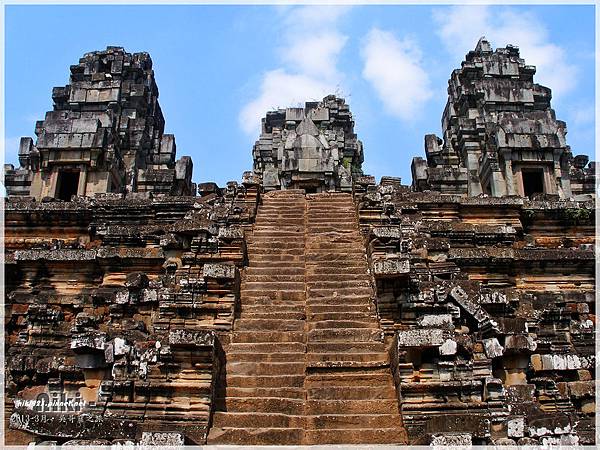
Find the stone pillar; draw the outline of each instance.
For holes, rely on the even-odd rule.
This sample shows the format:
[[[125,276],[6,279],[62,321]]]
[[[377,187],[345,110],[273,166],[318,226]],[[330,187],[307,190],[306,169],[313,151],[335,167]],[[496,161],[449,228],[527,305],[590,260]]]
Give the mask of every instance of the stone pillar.
[[[504,160],[504,173],[506,189],[506,195],[510,196],[513,195],[517,195],[515,187],[515,183],[512,165],[512,161],[511,156],[512,154],[510,150],[501,152]]]
[[[48,196],[55,198],[57,194],[57,187],[59,171],[55,168],[51,173],[50,180],[50,184],[48,188]],[[42,196],[43,194],[43,188],[42,190]]]
[[[479,195],[483,192],[479,175],[479,158],[481,154],[481,150],[477,144],[471,148],[466,149],[466,159],[465,164],[468,171],[468,196],[475,196]]]
[[[79,196],[85,196],[86,191],[87,177],[87,167],[83,166],[80,172],[78,187],[77,194]]]

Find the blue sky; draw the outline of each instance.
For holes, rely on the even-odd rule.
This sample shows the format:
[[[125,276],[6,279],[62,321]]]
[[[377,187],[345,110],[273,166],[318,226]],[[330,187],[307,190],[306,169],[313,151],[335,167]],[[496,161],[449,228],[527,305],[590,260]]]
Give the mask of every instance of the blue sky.
[[[510,43],[519,46],[527,63],[538,66],[536,81],[552,88],[557,118],[568,122],[568,142],[575,154],[594,155],[594,63],[594,6],[409,6],[405,5],[336,7],[318,6],[226,6],[199,5],[185,6],[32,6],[10,5],[5,7],[6,163],[16,163],[19,136],[34,136],[35,123],[52,107],[51,88],[68,84],[69,69],[84,53],[111,45],[123,46],[128,52],[147,51],[152,57],[166,125],[165,131],[176,135],[178,155],[193,156],[195,182],[240,180],[243,171],[252,169],[251,148],[259,133],[260,119],[268,110],[322,98],[328,92],[341,94],[349,104],[356,120],[356,131],[364,146],[365,156],[364,171],[379,178],[384,175],[399,176],[409,185],[411,157],[423,155],[423,136],[428,133],[441,134],[440,118],[446,101],[447,78],[483,34],[498,48]]]

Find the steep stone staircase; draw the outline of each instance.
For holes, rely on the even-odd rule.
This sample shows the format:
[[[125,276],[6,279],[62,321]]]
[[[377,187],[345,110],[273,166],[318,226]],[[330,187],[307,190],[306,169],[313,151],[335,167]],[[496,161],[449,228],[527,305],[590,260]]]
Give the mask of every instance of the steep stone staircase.
[[[243,276],[241,290],[241,314],[235,323],[231,342],[225,349],[224,397],[216,400],[217,409],[208,438],[208,444],[247,444],[404,443],[406,439],[400,416],[387,353],[371,299],[372,293],[366,259],[352,198],[349,194],[304,194],[302,190],[274,191],[264,196],[252,234],[248,239],[249,266]]]
[[[307,195],[306,233],[307,345],[306,363],[307,371],[304,385],[306,395],[304,444],[320,444],[403,443],[406,439],[399,412],[395,389],[389,366],[389,358],[371,298],[373,294],[364,245],[359,230],[357,215],[351,195],[338,193],[325,193]]]

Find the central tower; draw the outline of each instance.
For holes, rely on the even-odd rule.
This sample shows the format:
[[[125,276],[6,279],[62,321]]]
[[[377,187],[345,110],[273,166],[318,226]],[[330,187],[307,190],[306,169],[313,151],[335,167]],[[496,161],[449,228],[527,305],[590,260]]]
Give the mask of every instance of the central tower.
[[[326,97],[320,102],[306,102],[305,107],[281,109],[269,112],[262,120],[262,132],[253,149],[254,173],[262,179],[263,188],[267,191],[281,189],[303,189],[309,193],[329,191],[351,191],[353,178],[362,175],[363,148],[354,131],[354,122],[349,108],[344,99],[331,95]]]

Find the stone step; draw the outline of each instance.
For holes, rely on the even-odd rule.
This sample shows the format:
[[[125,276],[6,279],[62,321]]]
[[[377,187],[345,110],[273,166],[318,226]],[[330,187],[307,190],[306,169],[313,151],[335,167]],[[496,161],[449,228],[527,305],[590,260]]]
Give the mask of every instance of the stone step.
[[[246,331],[236,331],[232,333],[232,343],[257,343],[280,342],[298,342],[303,343],[305,339],[305,332],[289,331],[270,331],[266,332]]]
[[[256,219],[255,225],[260,226],[264,226],[271,225],[272,227],[275,225],[287,225],[304,226],[306,223],[306,219],[303,213],[288,213],[268,212],[260,209]]]
[[[254,291],[289,291],[304,292],[305,288],[305,282],[279,281],[248,281],[244,280],[241,284],[241,288],[242,294],[247,292]]]
[[[257,305],[261,304],[264,305],[290,305],[292,306],[301,302],[304,306],[305,299],[306,297],[305,292],[288,292],[276,291],[267,293],[267,295],[263,292],[255,291],[253,292],[242,292],[241,296],[242,308],[243,310],[244,305]]]
[[[349,224],[356,225],[356,218],[355,214],[330,214],[314,215],[309,211],[306,216],[306,220],[307,226],[325,224]]]
[[[317,223],[315,222],[327,223],[331,219],[337,219],[344,220],[349,223],[357,223],[357,219],[356,210],[353,208],[348,208],[349,207],[345,206],[333,208],[329,211],[326,211],[319,209],[308,208],[306,215],[307,223]]]
[[[211,427],[207,441],[208,444],[268,445],[289,444],[295,444],[299,445],[303,440],[304,430],[300,428],[221,428]]]
[[[312,234],[334,232],[355,232],[356,228],[355,224],[345,224],[325,225],[316,225],[318,224],[313,225],[307,224],[306,229],[307,234]]]
[[[258,215],[259,217],[264,214],[270,214],[274,215],[283,214],[297,214],[302,215],[305,213],[306,209],[304,202],[296,202],[292,201],[286,204],[285,201],[280,202],[265,204],[260,205],[258,209]]]
[[[287,242],[282,242],[264,239],[259,239],[247,242],[248,251],[251,252],[255,249],[281,249],[283,253],[283,251],[289,252],[291,253],[304,252],[305,242],[303,238],[299,237],[289,237]]]
[[[307,416],[305,419],[306,429],[351,429],[360,428],[369,429],[392,428],[401,426],[402,422],[401,417],[396,413],[390,413],[388,414],[355,414],[351,415],[343,414],[331,414],[315,416]]]
[[[269,237],[273,238],[282,239],[286,237],[296,238],[301,239],[299,238],[305,239],[304,231],[305,233],[304,224],[293,225],[287,225],[283,224],[277,227],[274,227],[266,222],[263,224],[254,224],[252,233],[248,233],[248,240],[263,240]]]
[[[227,351],[227,355],[232,353],[237,354],[246,353],[273,353],[277,352],[290,353],[306,353],[306,345],[302,343],[290,342],[285,343],[281,342],[275,343],[235,343],[229,344]]]
[[[316,370],[324,371],[331,370],[351,370],[362,369],[385,368],[389,368],[389,360],[385,360],[361,361],[356,359],[348,358],[344,360],[340,358],[336,358],[334,354],[331,360],[321,360],[309,361],[308,357],[306,362],[307,366],[307,370],[311,371]]]
[[[304,202],[306,201],[305,191],[301,189],[288,189],[284,190],[276,190],[265,193],[262,197],[262,201],[266,203],[267,202],[272,202],[282,198],[287,199],[292,198],[296,198]]]
[[[227,373],[226,378],[227,386],[232,387],[303,387],[304,383],[305,375],[277,375],[251,376],[232,374]]]
[[[309,312],[306,317],[306,320],[310,322],[315,322],[344,320],[369,321],[377,326],[378,325],[377,318],[375,313],[365,309],[365,312],[354,312],[351,308],[346,308],[342,311],[336,311],[338,310],[323,312]]]
[[[256,229],[250,234],[246,242],[248,245],[253,244],[258,244],[268,242],[275,239],[279,241],[284,240],[288,240],[295,243],[306,243],[306,237],[304,233],[304,228],[297,227],[293,230],[283,230],[271,231]]]
[[[371,303],[369,299],[362,297],[360,302],[348,303],[341,303],[340,299],[335,299],[338,301],[324,304],[316,301],[306,305],[306,314],[350,314],[354,313],[369,314],[376,315],[376,310],[375,305]]]
[[[225,392],[227,397],[235,397],[239,398],[250,397],[254,398],[258,397],[279,398],[300,400],[304,400],[305,391],[303,388],[297,387],[284,387],[262,388],[253,387],[249,388],[231,387],[227,387]],[[372,397],[375,398],[384,398],[382,397]]]
[[[299,415],[303,413],[304,404],[304,400],[298,399],[292,399],[277,397],[227,397],[224,399],[215,399],[215,405],[219,410],[223,409],[228,411],[247,412],[281,413],[293,415]]]
[[[288,282],[300,282],[304,283],[305,279],[305,275],[273,274],[260,274],[248,275],[248,274],[243,277],[243,282],[267,282],[271,281]]]
[[[259,237],[263,234],[272,233],[276,230],[281,234],[288,233],[294,235],[303,235],[305,232],[305,224],[300,222],[295,224],[285,223],[274,223],[267,220],[263,222],[259,221],[253,225],[253,236]]]
[[[339,199],[329,199],[326,201],[318,201],[310,200],[306,202],[307,210],[325,210],[329,207],[338,209],[355,208],[355,204],[353,200],[345,198]]]
[[[227,373],[233,375],[237,374],[242,375],[300,375],[305,373],[305,365],[304,360],[300,362],[240,362],[233,360],[227,363]]]
[[[332,386],[336,387],[343,386],[382,385],[394,387],[390,367],[371,368],[349,369],[345,368],[338,370],[332,369],[325,372],[320,371],[308,372],[303,386],[307,389],[313,387],[321,387]]]
[[[305,196],[307,204],[312,205],[320,203],[329,204],[341,201],[353,201],[352,193],[334,192],[324,192],[322,193],[308,194]]]
[[[345,289],[365,287],[371,287],[370,281],[364,277],[356,278],[352,280],[337,280],[337,275],[335,280],[327,281],[307,281],[306,284],[307,288],[311,289]]]
[[[347,353],[378,353],[383,354],[387,353],[385,344],[382,342],[349,342],[344,341],[340,342],[330,342],[324,343],[320,342],[314,343],[308,343],[306,346],[306,350],[309,354],[328,353],[344,354]]]
[[[314,211],[321,211],[326,212],[330,210],[351,210],[356,211],[356,208],[354,202],[350,200],[348,201],[344,199],[343,201],[335,199],[337,200],[330,200],[326,202],[317,202],[311,201],[307,203],[307,211],[312,213]]]
[[[358,281],[362,283],[370,283],[370,277],[365,270],[362,271],[356,271],[359,273],[347,273],[344,271],[339,273],[331,274],[325,274],[317,272],[315,273],[306,274],[305,277],[306,282],[311,284],[328,283],[332,282],[345,283],[349,282]]]
[[[339,261],[336,261],[335,267],[325,267],[322,263],[318,264],[310,262],[306,262],[306,273],[307,277],[312,275],[325,276],[335,276],[339,274],[364,276],[368,274],[366,262],[357,262],[349,261],[346,265]]]
[[[378,322],[370,319],[369,317],[364,320],[337,320],[309,321],[307,329],[309,330],[330,329],[359,328],[379,329]]]
[[[399,426],[391,428],[368,428],[362,429],[358,428],[350,429],[334,429],[306,430],[304,433],[304,445],[325,444],[403,444],[407,442],[406,432]]]
[[[252,319],[250,320],[261,319],[276,320],[280,319],[291,320],[298,320],[305,321],[306,315],[303,310],[299,312],[289,311],[283,312],[279,310],[271,310],[270,308],[266,310],[271,312],[254,312],[242,309],[242,317],[237,320],[244,319]],[[265,311],[265,308],[262,308],[258,311]]]
[[[306,400],[306,410],[310,415],[329,414],[387,414],[398,411],[398,403],[396,399],[379,399],[377,400]]]
[[[281,268],[275,271],[271,268],[257,267],[248,266],[245,270],[246,276],[268,275],[275,274],[279,276],[295,276],[300,275],[304,276],[305,271],[304,267],[286,268]]]
[[[320,235],[307,234],[305,239],[307,250],[314,251],[327,251],[346,250],[349,252],[356,252],[364,255],[367,251],[362,242],[362,238],[359,234],[355,236],[348,233],[328,233]]]
[[[305,254],[306,260],[314,264],[321,263],[321,264],[335,262],[340,260],[346,262],[351,261],[357,263],[364,261],[367,261],[363,251],[358,250],[356,251],[352,251],[342,248],[332,250],[315,250],[307,249],[304,254]]]
[[[313,306],[323,306],[327,305],[333,307],[338,306],[342,308],[352,305],[362,306],[369,305],[373,305],[370,295],[342,295],[334,296],[331,295],[327,296],[307,297],[307,306],[310,306],[310,310],[314,310]]]
[[[307,287],[307,297],[310,299],[314,299],[320,297],[330,297],[335,295],[333,294],[337,294],[337,297],[364,296],[370,297],[373,293],[373,289],[369,286],[370,287],[362,286],[357,287],[328,288]]]
[[[250,267],[265,270],[271,270],[271,271],[279,269],[287,270],[290,269],[304,269],[305,265],[304,260],[285,260],[287,261],[262,259],[263,260],[253,260],[249,261]]]
[[[280,215],[291,215],[304,216],[306,209],[304,203],[298,203],[292,202],[289,204],[264,204],[259,206],[258,213],[258,217],[265,215],[271,215],[275,216]]]
[[[257,218],[259,219],[264,217],[299,218],[304,219],[305,214],[305,210],[304,206],[296,205],[274,206],[276,205],[263,205],[259,207],[258,212]]]
[[[304,416],[298,415],[291,415],[275,413],[239,412],[227,412],[215,411],[213,418],[213,426],[218,428],[223,427],[227,427],[252,428],[256,427],[261,428],[304,428]]]
[[[266,309],[273,314],[291,314],[290,318],[299,318],[298,315],[305,316],[305,302],[296,302],[292,303],[288,302],[282,302],[269,299],[269,300],[261,303],[253,304],[242,304],[241,311],[242,316],[247,317],[263,314]]]
[[[255,256],[264,255],[295,256],[293,257],[304,256],[304,247],[292,247],[297,244],[291,244],[287,249],[282,246],[274,246],[266,245],[259,248],[254,247],[248,250],[250,256],[250,260],[254,259]]]
[[[297,363],[301,361],[304,362],[306,354],[305,352],[287,352],[279,351],[258,353],[260,352],[237,352],[232,349],[227,354],[228,361],[239,363],[243,362],[266,363]]]
[[[368,274],[368,261],[363,257],[350,259],[346,258],[337,257],[326,261],[306,260],[306,265],[307,273],[321,274],[332,273],[330,274],[349,273],[348,270],[361,268],[363,274]]]
[[[338,386],[314,387],[306,389],[307,396],[307,400],[375,400],[379,399],[384,400],[397,400],[396,393],[394,386],[378,385],[371,386],[365,385],[358,385],[356,386]],[[398,414],[398,409],[396,405],[396,410],[387,412]]]
[[[276,229],[280,229],[284,231],[293,231],[297,233],[303,233],[305,230],[306,223],[304,218],[282,218],[275,216],[258,216],[253,229],[263,231]]]
[[[381,353],[371,353],[350,352],[346,353],[307,353],[305,361],[308,366],[313,367],[374,367],[389,366],[389,356]]]
[[[357,223],[358,218],[357,217],[356,209],[345,206],[333,207],[329,212],[321,209],[309,208],[306,213],[306,217],[307,223],[314,223],[318,222],[323,223],[328,223],[328,220],[333,219],[343,220],[349,223]]]
[[[274,242],[273,239],[282,240],[286,240],[290,243],[298,246],[297,251],[303,250],[306,244],[303,234],[295,233],[296,234],[280,235],[276,236],[270,235],[270,241],[266,234],[263,238],[263,236],[255,237],[254,240],[247,240],[247,245],[250,253],[254,247],[257,246],[272,244]],[[296,251],[296,249],[293,250]]]
[[[273,319],[260,319],[242,318],[235,321],[234,328],[235,331],[268,331],[272,330],[277,331],[300,331],[304,330],[305,322],[304,320]]]
[[[289,253],[294,254],[299,253],[303,253],[305,246],[304,242],[298,242],[290,241],[286,242],[270,241],[262,241],[258,242],[248,242],[248,248],[249,252],[253,252],[265,250],[280,250],[284,253]]]
[[[253,298],[286,298],[300,300],[306,298],[305,283],[291,282],[286,284],[285,282],[280,281],[278,282],[257,282],[241,283],[241,293],[242,305],[246,297],[248,299]]]
[[[259,222],[269,219],[284,221],[288,220],[291,223],[303,223],[305,219],[305,210],[301,207],[292,207],[284,209],[280,207],[279,208],[270,206],[261,206],[258,210],[256,221]]]
[[[261,207],[258,212],[257,221],[260,220],[264,221],[267,218],[272,218],[276,220],[285,221],[289,221],[294,223],[299,222],[303,222],[305,219],[305,213],[303,208],[299,210],[297,209],[284,210],[279,208],[269,207]]]
[[[249,255],[249,260],[251,265],[261,265],[264,263],[271,264],[275,262],[286,262],[290,263],[295,262],[299,268],[302,263],[302,266],[305,262],[305,258],[303,253],[293,254],[289,252],[283,252],[279,253],[275,252],[270,253],[266,250],[262,250],[259,252],[254,252]]]
[[[357,366],[370,367],[389,366],[390,358],[388,354],[384,352],[370,352],[348,351],[339,353],[331,352],[312,352],[306,353],[306,363],[312,367],[328,367],[327,364],[314,364],[317,363],[342,363],[346,362],[355,364],[333,364],[330,366],[349,367]]]
[[[312,330],[307,333],[307,343],[312,343],[322,341],[333,341],[337,342],[341,341],[352,342],[368,342],[383,341],[383,334],[380,329],[362,328],[329,328],[327,329],[318,329]]]

